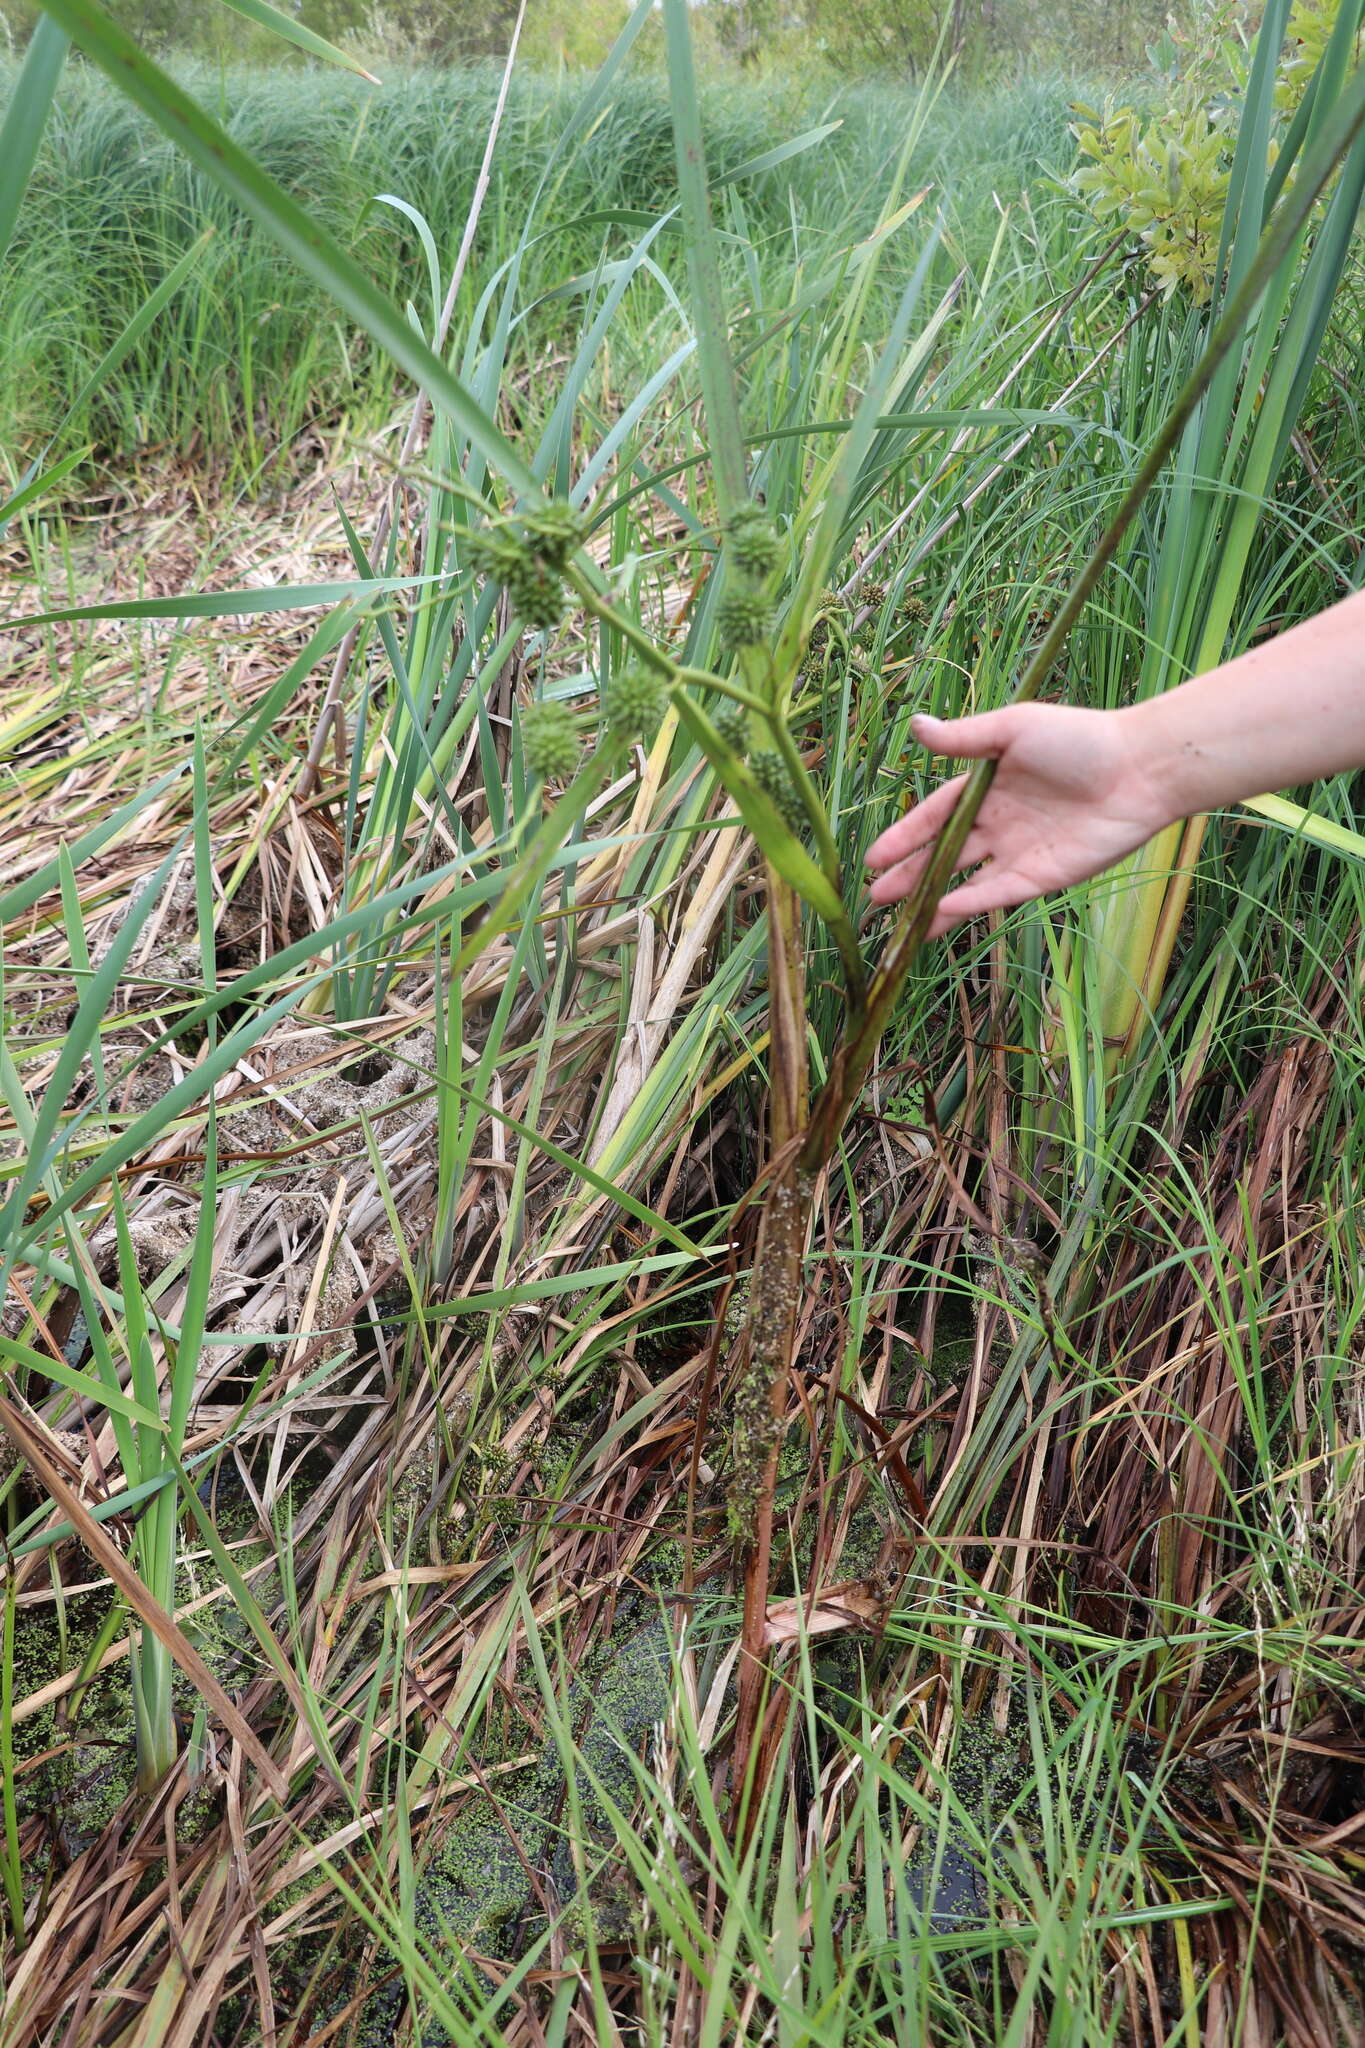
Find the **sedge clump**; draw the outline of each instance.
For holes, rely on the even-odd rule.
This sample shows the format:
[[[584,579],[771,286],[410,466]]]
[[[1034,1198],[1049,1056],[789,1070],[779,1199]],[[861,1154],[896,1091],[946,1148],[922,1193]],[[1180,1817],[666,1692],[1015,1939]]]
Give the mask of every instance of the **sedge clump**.
[[[535,781],[562,780],[571,775],[576,767],[579,753],[579,742],[573,715],[565,703],[555,700],[542,700],[526,706],[521,713],[520,728],[524,762],[529,773]]]

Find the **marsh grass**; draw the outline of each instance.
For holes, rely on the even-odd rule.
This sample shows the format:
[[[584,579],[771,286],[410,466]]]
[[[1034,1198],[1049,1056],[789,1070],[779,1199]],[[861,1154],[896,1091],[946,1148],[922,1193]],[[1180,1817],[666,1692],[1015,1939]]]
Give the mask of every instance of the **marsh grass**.
[[[377,454],[338,512],[320,488],[301,534],[256,512],[249,577],[192,552],[144,600],[75,588],[61,525],[15,516],[26,578],[2,791],[9,1402],[34,1455],[3,1478],[15,1657],[0,1709],[5,1751],[6,2029],[32,2041],[403,2039],[712,2043],[1349,2041],[1358,2035],[1360,1698],[1360,862],[1346,783],[1314,797],[1338,849],[1246,813],[1213,822],[1143,1059],[1087,1092],[1103,1032],[1084,998],[1057,1009],[1063,912],[1026,912],[936,950],[909,980],[818,1195],[797,1267],[795,1407],[779,1450],[765,1644],[782,1712],[742,1836],[733,1824],[738,1605],[726,1504],[774,1059],[763,867],[724,784],[675,712],[570,805],[543,802],[524,761],[522,707],[548,691],[590,706],[626,651],[603,599],[679,661],[708,658],[716,532],[678,245],[625,218],[579,247],[566,193],[590,193],[611,77],[581,98],[535,210],[495,181],[477,230],[507,268],[478,318],[457,302],[458,370],[538,473],[578,492],[591,525],[577,608],[556,640],[527,639],[463,558],[471,491],[494,493],[498,445],[472,415],[441,412],[412,474]],[[909,712],[999,701],[1134,471],[1199,343],[1197,322],[1155,305],[1062,196],[1040,189],[985,229],[959,187],[926,274],[907,376],[865,449],[831,566],[827,639],[798,675],[789,721],[849,876],[910,778]],[[714,195],[748,459],[769,505],[794,525],[884,346],[891,313],[827,139]],[[1329,491],[1291,465],[1250,539],[1237,630],[1300,615],[1350,576],[1364,470],[1349,399],[1349,324],[1330,337],[1300,428]],[[1120,561],[1058,665],[1054,686],[1085,702],[1119,697],[1147,647],[1143,583]],[[168,1609],[226,1704],[166,1644],[180,1758],[150,1796],[135,1791],[127,1669]],[[803,920],[806,1051],[818,1086],[848,1015],[838,946]],[[398,290],[431,336],[465,219],[433,207],[438,278],[416,259]],[[528,384],[517,337],[565,277],[574,324]],[[929,239],[927,207],[900,221],[882,258],[899,298]],[[355,627],[334,729],[308,772],[340,648]],[[761,125],[707,145],[742,161],[773,138]],[[208,1299],[193,1339],[215,1169]],[[144,1583],[110,1585],[128,1543]],[[389,160],[375,187],[420,196]],[[533,846],[548,865],[511,897]]]
[[[180,291],[116,378],[103,380],[67,423],[73,444],[91,444],[116,481],[126,459],[192,462],[225,489],[256,482],[302,436],[310,460],[319,432],[378,424],[401,394],[391,365],[333,312],[282,254],[97,76],[68,72],[22,213],[0,324],[0,389],[11,461],[50,434],[109,345],[200,233],[214,231]],[[376,199],[393,190],[428,222],[441,249],[458,242],[497,99],[500,74],[488,71],[398,74],[380,93],[342,72],[186,74],[186,82],[287,189],[305,200],[401,304],[426,265],[414,224]],[[816,165],[802,160],[745,181],[742,232],[762,273],[791,265],[791,204],[801,217],[800,260],[815,259],[868,229],[912,101],[894,90],[726,84],[703,89],[702,110],[714,171],[721,176],[825,120],[842,124]],[[538,418],[537,381],[579,324],[583,292],[602,254],[602,215],[615,210],[653,218],[673,199],[673,147],[665,82],[625,78],[593,132],[577,137],[553,184],[554,231],[542,225],[521,257],[523,313],[514,332],[508,399]],[[992,232],[990,193],[1008,200],[1069,157],[1064,111],[1071,87],[1041,81],[946,108],[928,131],[918,169],[950,190],[972,253]],[[492,274],[532,209],[544,168],[575,122],[576,90],[517,73],[472,265],[455,307],[455,332],[465,332]],[[613,326],[613,370],[628,387],[661,360],[657,307],[647,319],[628,303]]]

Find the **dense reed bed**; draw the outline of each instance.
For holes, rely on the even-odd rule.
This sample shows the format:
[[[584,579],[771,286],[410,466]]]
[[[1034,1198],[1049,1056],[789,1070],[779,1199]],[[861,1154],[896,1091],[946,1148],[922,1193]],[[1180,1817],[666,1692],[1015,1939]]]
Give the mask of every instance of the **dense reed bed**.
[[[630,81],[628,48],[574,94],[477,78],[458,134],[447,79],[358,105],[359,87],[196,80],[197,109],[117,48],[83,0],[53,14],[201,153],[197,172],[144,141],[157,282],[185,254],[186,282],[126,350],[8,516],[7,782],[0,788],[6,1597],[0,1695],[6,2039],[73,2044],[344,2042],[1121,2044],[1346,2043],[1361,2030],[1362,1605],[1361,842],[1348,781],[1219,818],[1132,883],[1176,904],[1170,957],[1139,978],[1105,890],[1000,916],[919,952],[886,1001],[872,1070],[849,1067],[906,933],[859,905],[862,853],[923,777],[909,715],[1002,703],[1031,666],[1247,276],[1259,293],[1043,679],[1049,695],[1113,704],[1309,613],[1357,579],[1365,475],[1355,389],[1359,253],[1331,230],[1363,171],[1357,139],[1302,236],[1264,250],[1308,188],[1322,127],[1291,134],[1264,61],[1244,93],[1304,180],[1279,207],[1251,150],[1227,199],[1228,286],[1209,311],[1154,291],[1140,255],[1067,192],[1062,95],[906,102],[854,99],[834,134],[805,96],[701,94]],[[65,86],[6,276],[39,293],[64,135],[135,132],[103,87]],[[287,309],[264,413],[204,354],[242,290],[238,337],[277,299]],[[223,518],[195,464],[243,485],[326,402],[354,431],[296,452],[293,491]],[[110,210],[110,292],[87,363],[140,303],[112,253],[140,230],[120,152],[70,203]],[[1320,81],[1317,121],[1351,109],[1355,10]],[[373,294],[320,232],[300,237],[285,187],[303,193],[388,290]],[[65,501],[87,438],[118,486],[112,510]],[[128,407],[143,388],[160,458],[139,511]],[[36,437],[84,375],[60,354],[23,418]],[[737,493],[754,492],[776,531],[742,562]],[[394,192],[422,218],[363,211],[370,191]],[[64,52],[52,37],[28,83],[55,85]],[[761,643],[726,594],[773,612]]]

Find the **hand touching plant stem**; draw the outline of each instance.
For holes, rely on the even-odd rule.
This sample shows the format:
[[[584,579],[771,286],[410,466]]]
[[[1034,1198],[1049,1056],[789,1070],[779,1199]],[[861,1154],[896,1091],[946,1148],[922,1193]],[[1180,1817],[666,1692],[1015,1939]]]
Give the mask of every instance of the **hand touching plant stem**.
[[[1117,711],[1092,711],[1051,704],[1018,704],[954,721],[919,716],[914,735],[934,753],[995,763],[994,779],[953,866],[955,873],[984,863],[970,880],[940,897],[927,930],[934,938],[968,917],[1014,905],[1095,876],[1181,818],[1365,764],[1365,592],[1357,592],[1315,618],[1172,691]],[[890,903],[911,893],[924,871],[932,845],[967,783],[964,774],[942,784],[877,839],[868,852],[873,903]]]

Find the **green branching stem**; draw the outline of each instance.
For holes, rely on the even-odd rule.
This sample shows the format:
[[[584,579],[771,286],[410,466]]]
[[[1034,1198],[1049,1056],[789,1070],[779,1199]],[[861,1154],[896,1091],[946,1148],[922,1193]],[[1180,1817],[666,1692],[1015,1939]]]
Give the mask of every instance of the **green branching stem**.
[[[764,706],[762,714],[772,735],[776,749],[784,761],[810,822],[822,868],[833,889],[842,897],[842,877],[841,864],[826,809],[804,764],[787,721],[778,711]],[[860,954],[858,974],[850,984],[850,1000],[859,1001],[864,993]]]
[[[844,973],[851,1019],[861,1019],[867,998],[867,980],[854,925],[843,904],[840,861],[828,817],[786,722],[772,703],[733,679],[723,679],[710,672],[677,663],[664,653],[643,629],[608,603],[576,569],[567,576],[585,610],[623,636],[629,646],[676,690],[689,685],[721,695],[747,709],[764,723],[787,767],[811,825],[821,870],[829,886],[828,900],[813,906],[826,922],[836,943]],[[728,751],[699,706],[691,705],[691,723],[708,734],[707,750],[715,765]],[[746,775],[738,756],[731,765],[732,779]],[[773,814],[778,829],[785,829]]]

